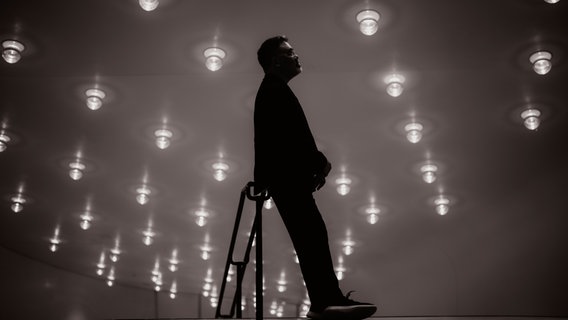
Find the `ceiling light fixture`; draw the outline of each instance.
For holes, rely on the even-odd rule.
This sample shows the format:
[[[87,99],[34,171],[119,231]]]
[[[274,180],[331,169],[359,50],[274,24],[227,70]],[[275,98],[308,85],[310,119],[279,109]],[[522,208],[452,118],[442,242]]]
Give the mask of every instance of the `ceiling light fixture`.
[[[212,249],[207,243],[200,248],[201,250],[201,256],[202,260],[206,261],[209,260]]]
[[[115,271],[114,266],[112,266],[109,271],[108,275],[107,276],[107,285],[110,287],[112,287],[114,283],[115,279]]]
[[[434,199],[434,203],[436,207],[436,212],[440,215],[445,215],[448,213],[449,209],[450,200],[444,196],[442,195],[441,195]]]
[[[277,291],[281,293],[285,292],[287,288],[287,283],[285,273],[283,270],[280,275],[280,277],[277,281]]]
[[[391,74],[385,78],[385,82],[387,83],[387,88],[386,90],[389,95],[393,97],[397,97],[401,95],[403,91],[403,84],[405,80],[404,76],[397,74]]]
[[[264,208],[268,210],[272,209],[274,205],[274,203],[272,199],[273,198],[271,198],[267,199],[264,203]]]
[[[343,196],[348,195],[351,189],[352,180],[345,176],[341,176],[343,177],[340,177],[335,180],[335,184],[337,185],[337,189],[336,189],[339,194]]]
[[[436,173],[438,169],[438,167],[434,164],[428,163],[421,166],[420,171],[422,173],[422,177],[425,182],[429,184],[433,183],[436,179]]]
[[[226,278],[227,282],[231,282],[233,278],[233,276],[235,272],[232,264],[229,268],[228,273]]]
[[[422,134],[423,126],[422,124],[416,122],[412,122],[405,125],[404,129],[406,133],[406,137],[408,141],[415,144],[419,142],[422,138]]]
[[[338,258],[338,263],[335,269],[336,275],[339,281],[344,279],[345,272],[347,271],[343,264],[343,258],[344,257],[340,256]]]
[[[215,286],[213,286],[210,295],[210,304],[212,308],[216,308],[218,304],[218,300],[217,287]]]
[[[156,143],[157,147],[163,150],[169,147],[171,143],[171,141],[173,137],[173,132],[170,130],[166,128],[161,128],[163,129],[158,129],[154,131],[154,135],[156,139]]]
[[[145,184],[142,185],[136,189],[136,200],[140,205],[144,205],[148,203],[150,194],[152,193],[151,189]]]
[[[118,236],[115,240],[115,247],[110,250],[109,257],[112,262],[117,262],[119,259],[120,254],[122,253],[119,247],[119,243],[120,243]]]
[[[159,1],[157,0],[139,0],[139,3],[140,7],[146,11],[151,11],[155,10],[158,6],[159,5]]]
[[[86,167],[81,161],[79,157],[77,157],[74,161],[69,163],[69,169],[70,167],[69,175],[71,179],[76,181],[81,179],[83,176],[83,172],[86,168]]]
[[[551,61],[552,55],[550,52],[546,51],[538,51],[530,55],[529,60],[533,66],[533,70],[538,74],[540,75],[544,75],[548,73],[551,69],[552,65]]]
[[[525,110],[521,113],[521,117],[523,120],[525,127],[530,130],[535,130],[539,127],[540,123],[540,117],[541,113],[539,110],[532,107],[530,107],[526,110]]]
[[[97,275],[102,276],[104,273],[104,269],[106,268],[105,259],[105,252],[103,251],[100,256],[97,265],[97,272],[96,270]]]
[[[543,0],[546,2],[550,4],[554,4],[559,2],[561,0]]]
[[[370,36],[376,33],[378,29],[378,22],[380,18],[380,14],[376,11],[371,9],[361,10],[356,16],[356,19],[359,24],[360,32],[365,35]]]
[[[195,212],[195,216],[197,217],[195,221],[198,226],[202,227],[206,225],[207,223],[207,219],[209,218],[210,214],[205,208],[200,208]]]
[[[352,240],[348,238],[342,242],[344,254],[348,256],[352,254],[354,251],[355,242]]]
[[[176,281],[173,281],[170,289],[170,295],[169,295],[171,299],[175,299],[176,298],[177,290],[177,285]]]
[[[94,111],[100,109],[106,96],[105,92],[101,89],[93,88],[94,89],[89,89],[85,91],[85,95],[87,96],[86,103],[89,109]]]
[[[14,213],[18,213],[22,211],[23,210],[23,206],[27,201],[27,200],[24,196],[21,191],[19,193],[12,197],[11,198],[12,203],[11,208]]]
[[[147,246],[149,246],[153,244],[156,233],[152,230],[150,226],[145,230],[143,232],[143,243]]]
[[[157,259],[155,263],[154,269],[152,271],[152,276],[151,278],[155,285],[154,291],[159,292],[163,283],[162,278],[162,274],[160,270],[160,268],[159,259]]]
[[[172,272],[176,272],[178,269],[178,265],[180,262],[177,257],[178,252],[176,248],[172,251],[172,255],[170,259],[169,260],[170,265],[169,266],[169,270]]]
[[[216,71],[220,69],[223,65],[223,61],[226,55],[225,51],[222,49],[215,47],[211,47],[206,49],[203,53],[206,59],[206,67],[211,71]]]
[[[10,136],[8,136],[4,128],[3,127],[1,131],[0,129],[0,152],[2,152],[6,150],[8,146],[8,144],[11,140]]]
[[[219,161],[212,164],[212,168],[214,172],[213,177],[214,175],[214,179],[220,182],[225,180],[227,177],[227,173],[230,169],[229,165],[221,160],[219,160]]]
[[[202,292],[204,297],[208,297],[212,288],[214,280],[212,278],[212,269],[209,268],[207,271],[207,274],[205,278],[204,279],[203,292]]]
[[[364,210],[364,211],[367,216],[367,221],[368,223],[373,225],[377,223],[379,219],[379,214],[381,211],[380,209],[373,204],[371,204],[371,205]]]
[[[88,230],[89,229],[94,218],[93,217],[90,212],[89,208],[87,208],[84,213],[80,216],[81,220],[80,225],[81,229],[86,230]]]
[[[2,42],[3,51],[2,52],[2,56],[5,61],[10,64],[13,64],[19,61],[21,57],[21,53],[25,48],[23,44],[16,40],[6,40]]]
[[[49,238],[50,244],[50,251],[54,252],[57,251],[58,247],[61,242],[61,240],[59,237],[60,231],[59,226],[55,228],[55,229],[53,237],[50,240]]]

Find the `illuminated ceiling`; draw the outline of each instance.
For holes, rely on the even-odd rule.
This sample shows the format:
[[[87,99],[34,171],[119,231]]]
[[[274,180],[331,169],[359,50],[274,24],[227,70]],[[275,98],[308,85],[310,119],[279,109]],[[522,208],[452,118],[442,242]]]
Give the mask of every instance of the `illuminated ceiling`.
[[[343,290],[358,290],[358,298],[379,302],[387,314],[406,314],[404,300],[414,301],[406,311],[451,309],[456,313],[493,312],[491,300],[509,297],[511,312],[556,310],[555,300],[535,303],[530,292],[543,292],[566,298],[566,254],[568,130],[567,3],[548,4],[541,0],[411,1],[241,1],[161,0],[157,9],[147,13],[134,1],[43,1],[3,0],[0,16],[0,40],[16,39],[26,46],[18,63],[0,62],[0,119],[10,140],[0,156],[0,244],[9,250],[62,269],[107,281],[112,266],[116,283],[155,290],[152,271],[159,265],[165,295],[175,280],[178,292],[200,293],[208,273],[219,287],[240,189],[253,177],[252,112],[255,93],[263,75],[254,55],[261,42],[272,35],[287,34],[302,62],[305,71],[290,83],[303,106],[319,145],[334,166],[327,186],[315,195],[327,223],[333,255],[346,269]],[[274,208],[265,212],[265,261],[267,300],[280,297],[298,303],[305,294],[287,235]],[[370,7],[381,14],[378,31],[369,37],[359,32],[355,14]],[[528,56],[539,49],[552,52],[552,70],[544,76],[533,72]],[[467,296],[467,302],[443,301],[425,306],[419,302],[433,285],[453,296]],[[221,70],[207,70],[203,50],[216,45],[227,52]],[[525,129],[520,115],[531,104],[541,111],[541,124],[536,131]],[[385,78],[394,73],[404,76],[404,90],[398,98],[387,95]],[[94,87],[105,91],[102,107],[94,112],[87,107],[85,91]],[[414,121],[423,125],[423,138],[415,145],[406,139],[405,125]],[[437,179],[430,185],[421,179],[420,166],[428,162],[438,165]],[[163,150],[156,146],[154,132],[165,127],[172,131],[171,145]],[[214,180],[212,164],[221,158],[229,167],[225,181]],[[81,180],[70,179],[69,164],[78,157],[85,166]],[[441,194],[451,200],[446,216],[437,215],[434,201]],[[375,224],[370,224],[364,209],[373,203],[381,211]],[[349,194],[337,194],[336,178],[350,178]],[[146,205],[138,204],[135,191],[144,184],[150,191]],[[19,213],[11,211],[12,199],[20,193],[27,199]],[[288,283],[286,293],[279,293],[276,285],[283,272]],[[205,226],[195,223],[202,208],[209,212]],[[143,244],[145,230],[155,232],[152,245]],[[87,210],[92,218],[88,231],[80,227]],[[174,250],[179,263],[176,272],[168,270]],[[352,255],[345,254],[344,241],[354,241]],[[56,232],[60,242],[55,253],[49,250]],[[99,277],[96,271],[102,254],[106,266]],[[109,260],[115,247],[121,251],[117,262]],[[204,245],[211,248],[208,260],[202,260]],[[246,295],[252,294],[252,283],[247,283]],[[506,285],[493,288],[495,281]]]

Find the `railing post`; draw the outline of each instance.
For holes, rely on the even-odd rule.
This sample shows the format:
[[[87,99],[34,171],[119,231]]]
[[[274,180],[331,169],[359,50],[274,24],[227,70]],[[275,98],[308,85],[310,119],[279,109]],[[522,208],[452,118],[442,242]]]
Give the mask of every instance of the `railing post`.
[[[215,318],[232,318],[236,314],[237,318],[242,318],[242,283],[252,247],[253,241],[256,240],[256,320],[263,320],[263,261],[262,254],[263,250],[262,245],[262,209],[264,201],[269,199],[268,191],[264,190],[256,194],[251,191],[254,187],[254,182],[250,182],[242,189],[238,207],[226,264],[221,287],[219,295]],[[234,261],[233,254],[241,218],[244,205],[245,196],[250,200],[255,201],[256,207],[254,221],[245,253],[243,261]],[[224,296],[228,272],[232,264],[237,267],[237,280],[235,294],[229,315],[225,315],[221,314],[222,303]]]

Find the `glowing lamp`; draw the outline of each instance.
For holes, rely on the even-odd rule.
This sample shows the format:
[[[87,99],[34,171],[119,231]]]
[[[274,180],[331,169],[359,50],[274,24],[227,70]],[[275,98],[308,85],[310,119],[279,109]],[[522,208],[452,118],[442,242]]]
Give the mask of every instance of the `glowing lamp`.
[[[538,51],[534,53],[529,57],[529,60],[533,66],[533,70],[538,74],[540,75],[544,75],[548,73],[551,69],[552,65],[551,61],[552,55],[550,52],[546,51]]]
[[[420,172],[421,170],[423,180],[427,183],[433,183],[436,179],[436,173],[438,169],[437,165],[431,164],[426,164],[422,166],[421,165]]]
[[[447,214],[449,210],[449,208],[450,200],[443,196],[439,196],[438,198],[434,200],[434,203],[436,207],[436,211],[439,215],[443,215],[442,216]]]
[[[146,11],[151,11],[155,10],[158,6],[159,5],[159,1],[157,0],[139,0],[139,4],[142,9]]]
[[[387,84],[387,86],[386,90],[389,95],[393,97],[397,97],[401,95],[404,89],[403,86],[404,81],[405,83],[405,78],[401,75],[395,74],[393,74],[388,76],[385,80]]]
[[[0,152],[1,152],[5,151],[8,145],[8,144],[11,140],[11,139],[6,133],[3,129],[1,132],[0,130]]]
[[[376,33],[378,29],[378,23],[380,16],[378,12],[374,10],[370,9],[365,10],[361,11],[356,15],[356,19],[359,24],[360,32],[365,35],[370,36]]]
[[[215,47],[211,47],[206,49],[203,53],[206,59],[206,67],[211,71],[216,71],[220,69],[223,65],[223,61],[226,55],[225,51],[219,48]]]
[[[523,120],[525,127],[530,130],[535,130],[539,127],[540,123],[540,117],[541,113],[538,109],[530,108],[521,113],[521,117]]]
[[[422,134],[423,126],[422,124],[413,122],[406,125],[405,125],[404,129],[406,132],[406,137],[409,142],[414,143],[418,143],[422,138]]]
[[[10,64],[13,64],[19,61],[21,57],[21,53],[25,48],[23,44],[15,40],[6,40],[2,42],[3,51],[2,52],[2,56],[5,61]]]
[[[103,103],[103,101],[106,96],[105,92],[99,89],[89,89],[84,93],[87,97],[86,104],[89,109],[94,111],[100,109]]]

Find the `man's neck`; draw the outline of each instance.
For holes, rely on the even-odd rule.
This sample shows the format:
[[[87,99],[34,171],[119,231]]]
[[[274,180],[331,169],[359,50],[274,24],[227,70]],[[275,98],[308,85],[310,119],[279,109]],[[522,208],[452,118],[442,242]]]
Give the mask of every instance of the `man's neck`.
[[[278,78],[284,82],[284,83],[288,84],[288,83],[292,78],[279,72],[272,71],[268,71],[266,74],[266,75],[270,75]]]

